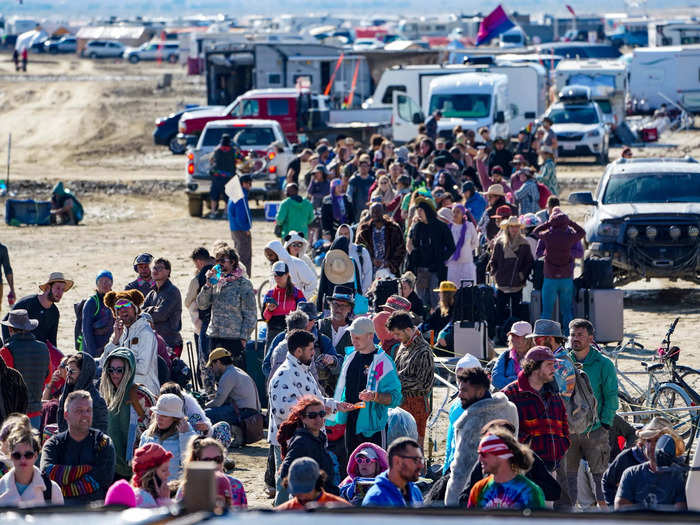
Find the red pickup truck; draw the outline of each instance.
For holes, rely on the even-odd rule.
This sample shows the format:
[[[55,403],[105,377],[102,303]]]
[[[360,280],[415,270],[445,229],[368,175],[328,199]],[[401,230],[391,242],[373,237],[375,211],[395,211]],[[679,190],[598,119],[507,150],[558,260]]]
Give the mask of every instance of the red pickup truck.
[[[300,92],[296,89],[261,89],[248,91],[227,106],[216,106],[209,110],[184,113],[179,122],[179,131],[178,138],[188,144],[194,144],[208,122],[227,119],[257,119],[274,120],[279,122],[285,135],[290,142],[299,144],[312,143],[323,136],[332,141],[339,133],[366,142],[371,134],[385,132],[389,129],[390,110],[329,110],[327,103],[327,97]],[[366,122],[371,117],[379,118],[380,122]]]

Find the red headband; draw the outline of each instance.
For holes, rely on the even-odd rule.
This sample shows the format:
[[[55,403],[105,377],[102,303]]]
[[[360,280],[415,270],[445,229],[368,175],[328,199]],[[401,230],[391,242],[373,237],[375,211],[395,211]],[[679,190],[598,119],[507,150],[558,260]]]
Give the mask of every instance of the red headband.
[[[478,446],[478,452],[483,455],[490,454],[506,459],[512,458],[513,454],[505,442],[498,436],[492,434],[488,434],[483,437]]]

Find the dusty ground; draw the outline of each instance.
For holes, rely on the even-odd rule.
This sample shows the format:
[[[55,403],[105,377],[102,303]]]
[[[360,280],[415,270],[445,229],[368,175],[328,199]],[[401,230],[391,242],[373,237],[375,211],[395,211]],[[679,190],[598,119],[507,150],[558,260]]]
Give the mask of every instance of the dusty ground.
[[[72,305],[92,292],[95,275],[105,267],[114,273],[116,290],[134,278],[131,266],[134,256],[144,251],[168,258],[173,264],[172,280],[183,291],[194,270],[188,256],[196,245],[211,246],[215,240],[230,238],[226,222],[192,219],[187,215],[185,195],[164,188],[163,181],[180,181],[184,175],[184,157],[174,156],[165,148],[153,146],[151,135],[155,117],[165,116],[183,103],[204,102],[203,79],[186,77],[179,66],[88,61],[75,58],[30,57],[28,75],[16,75],[7,55],[0,55],[0,159],[7,158],[7,133],[12,132],[12,157],[11,180],[72,181],[99,181],[113,184],[152,181],[151,189],[145,191],[143,182],[134,192],[110,195],[106,192],[80,195],[87,212],[83,226],[54,228],[11,228],[1,224],[1,241],[10,249],[18,297],[38,291],[36,286],[52,271],[63,271],[77,282],[61,303],[60,347],[70,351],[75,317]],[[625,286],[625,334],[650,348],[658,345],[669,323],[677,316],[682,316],[674,339],[684,350],[680,361],[700,368],[700,352],[696,346],[692,328],[700,323],[700,291],[688,283],[653,281]],[[267,449],[261,446],[246,447],[233,455],[238,465],[235,475],[244,482],[251,505],[268,506],[270,501],[264,498],[262,477]],[[583,159],[559,165],[558,175],[566,189],[593,189],[603,169]],[[635,151],[635,155],[700,155],[700,133],[691,131],[663,137],[663,142],[676,146]],[[263,245],[273,238],[271,223],[257,221],[253,233],[254,248],[253,281],[256,286],[267,276],[267,268],[261,254]],[[164,72],[174,73],[173,89],[163,92],[155,88]],[[439,459],[444,453],[444,417],[437,429],[438,447],[432,454]],[[183,313],[184,337],[193,339],[189,318]],[[574,218],[583,219],[583,207],[566,207]],[[436,389],[436,405],[444,398],[444,389]],[[31,195],[40,200],[48,195]],[[6,176],[3,165],[0,178]],[[613,149],[611,158],[620,153]]]

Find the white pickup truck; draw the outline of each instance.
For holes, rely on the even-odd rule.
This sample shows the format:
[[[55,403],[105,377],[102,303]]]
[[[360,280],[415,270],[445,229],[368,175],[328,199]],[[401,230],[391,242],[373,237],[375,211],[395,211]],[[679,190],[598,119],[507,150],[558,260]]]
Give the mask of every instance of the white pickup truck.
[[[241,158],[237,160],[237,172],[251,174],[254,180],[254,185],[249,195],[250,199],[276,198],[281,190],[281,184],[286,174],[288,164],[293,158],[292,148],[285,136],[279,123],[273,120],[236,119],[238,120],[218,120],[207,123],[194,148],[189,149],[186,154],[186,190],[189,214],[194,217],[201,217],[203,209],[203,204],[207,202],[211,184],[210,161],[211,156],[224,134],[229,134],[235,147],[240,153]]]

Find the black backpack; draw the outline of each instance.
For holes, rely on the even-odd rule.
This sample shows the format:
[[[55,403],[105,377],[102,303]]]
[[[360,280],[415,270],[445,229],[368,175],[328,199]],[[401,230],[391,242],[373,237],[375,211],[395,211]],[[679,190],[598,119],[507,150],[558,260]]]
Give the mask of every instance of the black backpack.
[[[585,259],[583,265],[582,280],[585,288],[596,289],[612,289],[614,281],[612,262],[611,258],[591,257]]]

